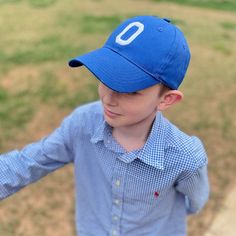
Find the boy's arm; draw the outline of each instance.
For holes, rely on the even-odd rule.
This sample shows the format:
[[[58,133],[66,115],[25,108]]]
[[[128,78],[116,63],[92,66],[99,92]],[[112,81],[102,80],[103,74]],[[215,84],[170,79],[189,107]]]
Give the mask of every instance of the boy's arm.
[[[33,143],[27,146],[20,151],[16,150],[5,154],[0,154],[0,200],[5,198],[10,195],[16,192],[25,186],[36,181],[54,170],[63,166],[67,163],[73,161],[71,135],[72,137],[72,130],[74,131],[70,124],[70,118],[65,119],[61,126],[57,129],[50,135],[43,139],[38,142]]]
[[[179,178],[176,185],[176,190],[180,192],[185,195],[185,199],[187,214],[191,214],[199,212],[203,207],[207,201],[209,197],[209,186],[207,166],[208,161],[207,159],[207,155],[203,146],[202,142],[196,137],[192,137],[192,151],[187,153],[187,159],[192,161],[192,168],[184,171]]]
[[[176,189],[178,191],[185,195],[185,200],[187,213],[189,214],[193,214],[199,212],[203,207],[207,201],[209,196],[209,186],[207,170],[207,165],[204,165],[197,170],[193,173],[191,173],[191,176],[187,178],[182,180],[177,184]]]

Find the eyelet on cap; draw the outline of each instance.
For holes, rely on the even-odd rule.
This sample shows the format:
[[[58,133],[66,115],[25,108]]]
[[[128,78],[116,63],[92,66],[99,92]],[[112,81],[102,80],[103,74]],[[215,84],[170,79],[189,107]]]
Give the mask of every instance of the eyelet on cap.
[[[168,18],[163,18],[163,20],[167,21],[165,22],[171,23],[171,20]]]

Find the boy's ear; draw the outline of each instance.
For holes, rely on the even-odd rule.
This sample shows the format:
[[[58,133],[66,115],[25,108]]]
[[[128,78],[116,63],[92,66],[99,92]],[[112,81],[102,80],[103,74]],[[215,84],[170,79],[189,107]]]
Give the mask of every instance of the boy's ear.
[[[183,98],[184,97],[182,92],[177,90],[169,90],[160,97],[160,102],[158,106],[158,110],[163,111],[170,107],[171,106],[181,101]]]

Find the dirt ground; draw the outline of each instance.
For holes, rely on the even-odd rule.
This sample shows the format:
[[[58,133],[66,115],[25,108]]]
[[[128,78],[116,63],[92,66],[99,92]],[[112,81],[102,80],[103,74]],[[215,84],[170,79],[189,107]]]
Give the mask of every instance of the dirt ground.
[[[207,232],[204,236],[235,236],[236,234],[236,228],[235,224],[236,214],[236,203],[235,199],[236,195],[236,186],[234,186],[234,187],[229,193],[226,198],[221,210],[218,214]]]

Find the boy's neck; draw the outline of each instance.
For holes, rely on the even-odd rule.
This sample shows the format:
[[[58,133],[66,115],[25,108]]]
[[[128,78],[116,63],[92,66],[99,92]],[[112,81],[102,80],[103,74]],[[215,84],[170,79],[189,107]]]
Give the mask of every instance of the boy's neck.
[[[136,124],[131,125],[127,127],[126,126],[122,127],[114,127],[112,131],[112,135],[121,146],[128,152],[129,152],[142,148],[146,142],[150,132],[155,119],[155,115],[153,115],[153,116],[146,120]]]

